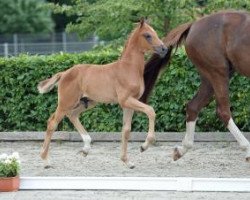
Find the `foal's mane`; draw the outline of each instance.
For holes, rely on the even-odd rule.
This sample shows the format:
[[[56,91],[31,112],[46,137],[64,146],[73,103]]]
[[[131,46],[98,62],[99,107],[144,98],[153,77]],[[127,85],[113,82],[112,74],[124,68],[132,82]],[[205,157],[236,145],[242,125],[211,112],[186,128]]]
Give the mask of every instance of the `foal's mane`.
[[[136,26],[131,32],[128,36],[124,46],[123,50],[121,54],[121,58],[122,57],[127,49],[128,45],[131,40],[132,37],[133,39],[133,37],[136,32],[140,27],[140,23],[137,23]]]

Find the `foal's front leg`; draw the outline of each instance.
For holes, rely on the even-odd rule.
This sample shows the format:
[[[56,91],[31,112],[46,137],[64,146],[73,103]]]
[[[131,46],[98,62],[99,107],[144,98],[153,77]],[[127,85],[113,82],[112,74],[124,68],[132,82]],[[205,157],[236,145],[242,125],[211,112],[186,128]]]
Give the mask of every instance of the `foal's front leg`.
[[[149,125],[148,132],[145,142],[142,145],[140,151],[141,149],[141,152],[145,151],[149,146],[151,144],[155,141],[155,133],[154,129],[155,125],[155,117],[156,115],[154,110],[151,106],[147,105],[132,97],[130,97],[125,101],[123,102],[122,107],[127,108],[128,108],[145,113],[148,117],[149,121]]]
[[[135,167],[133,163],[129,161],[127,154],[127,151],[128,141],[130,137],[131,126],[133,114],[134,112],[133,110],[124,108],[123,111],[123,120],[122,137],[122,144],[121,159],[126,165],[128,168],[133,169]]]

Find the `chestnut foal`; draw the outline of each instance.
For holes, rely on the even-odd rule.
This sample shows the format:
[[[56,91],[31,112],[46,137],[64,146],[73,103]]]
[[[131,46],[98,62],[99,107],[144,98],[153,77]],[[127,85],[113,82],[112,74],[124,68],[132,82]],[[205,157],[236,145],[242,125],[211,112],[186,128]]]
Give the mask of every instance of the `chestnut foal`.
[[[138,100],[144,92],[144,82],[143,78],[144,68],[144,53],[148,51],[153,51],[163,57],[167,53],[167,49],[159,38],[154,30],[143,20],[142,20],[131,34],[127,42],[120,59],[113,63],[101,66],[88,64],[82,64],[76,65],[66,71],[57,73],[49,79],[43,81],[39,83],[38,88],[40,93],[44,93],[49,92],[58,82],[58,105],[56,110],[51,116],[48,121],[46,134],[40,157],[45,161],[45,167],[49,167],[48,158],[49,147],[52,135],[60,121],[66,116],[68,117],[80,134],[84,142],[84,146],[81,152],[85,155],[89,154],[91,139],[87,132],[79,121],[79,115],[84,111],[95,106],[97,102],[104,103],[118,103],[123,110],[122,146],[121,159],[129,168],[134,168],[134,164],[129,161],[127,154],[127,145],[130,135],[132,118],[134,111],[139,111],[144,113],[148,116],[149,124],[148,134],[145,141],[141,147],[141,151],[145,151],[155,139],[154,127],[155,123],[155,113],[152,107],[143,103]]]
[[[195,128],[197,117],[202,108],[209,104],[214,95],[217,106],[217,113],[228,129],[233,135],[238,142],[240,146],[246,153],[246,161],[250,162],[250,146],[249,142],[244,136],[234,122],[230,111],[229,90],[229,81],[233,73],[236,71],[243,75],[250,77],[250,14],[246,12],[232,11],[224,11],[204,17],[192,23],[183,24],[172,30],[163,40],[165,44],[169,47],[169,51],[164,58],[160,58],[156,55],[153,55],[146,65],[144,77],[145,85],[145,91],[141,99],[145,103],[152,89],[160,70],[167,64],[171,57],[171,52],[173,48],[177,48],[183,41],[186,51],[188,57],[198,70],[201,78],[201,84],[197,93],[187,105],[186,116],[186,134],[182,142],[182,146],[174,148],[173,160],[177,160],[183,156],[193,145]]]

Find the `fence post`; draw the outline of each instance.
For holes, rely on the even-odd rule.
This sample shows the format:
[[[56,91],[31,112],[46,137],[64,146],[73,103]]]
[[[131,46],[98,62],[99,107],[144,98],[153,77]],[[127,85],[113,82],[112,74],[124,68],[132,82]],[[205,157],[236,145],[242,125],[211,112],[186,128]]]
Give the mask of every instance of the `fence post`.
[[[94,35],[93,38],[94,46],[96,46],[98,44],[99,38],[97,35]]]
[[[62,34],[63,50],[65,53],[67,50],[67,41],[66,34],[64,31]]]
[[[18,53],[18,39],[17,34],[14,34],[13,36],[14,50],[14,55],[17,55]]]
[[[7,59],[9,52],[8,47],[8,43],[4,43],[4,55]]]

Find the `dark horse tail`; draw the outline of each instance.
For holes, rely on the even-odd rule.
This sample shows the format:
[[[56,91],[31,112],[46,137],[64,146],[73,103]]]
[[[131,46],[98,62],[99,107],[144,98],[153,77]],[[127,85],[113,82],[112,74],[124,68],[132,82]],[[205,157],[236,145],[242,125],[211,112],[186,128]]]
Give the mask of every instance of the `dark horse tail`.
[[[180,44],[185,40],[188,34],[189,30],[192,25],[192,23],[187,23],[179,26],[171,31],[163,40],[164,44],[168,47],[168,51],[166,55],[162,58],[156,54],[153,54],[152,56],[146,64],[145,66],[144,75],[144,79],[145,89],[143,94],[139,100],[145,103],[146,103],[151,92],[156,82],[158,76],[161,70],[165,66],[169,63],[171,57],[172,51],[175,47],[177,49]]]

